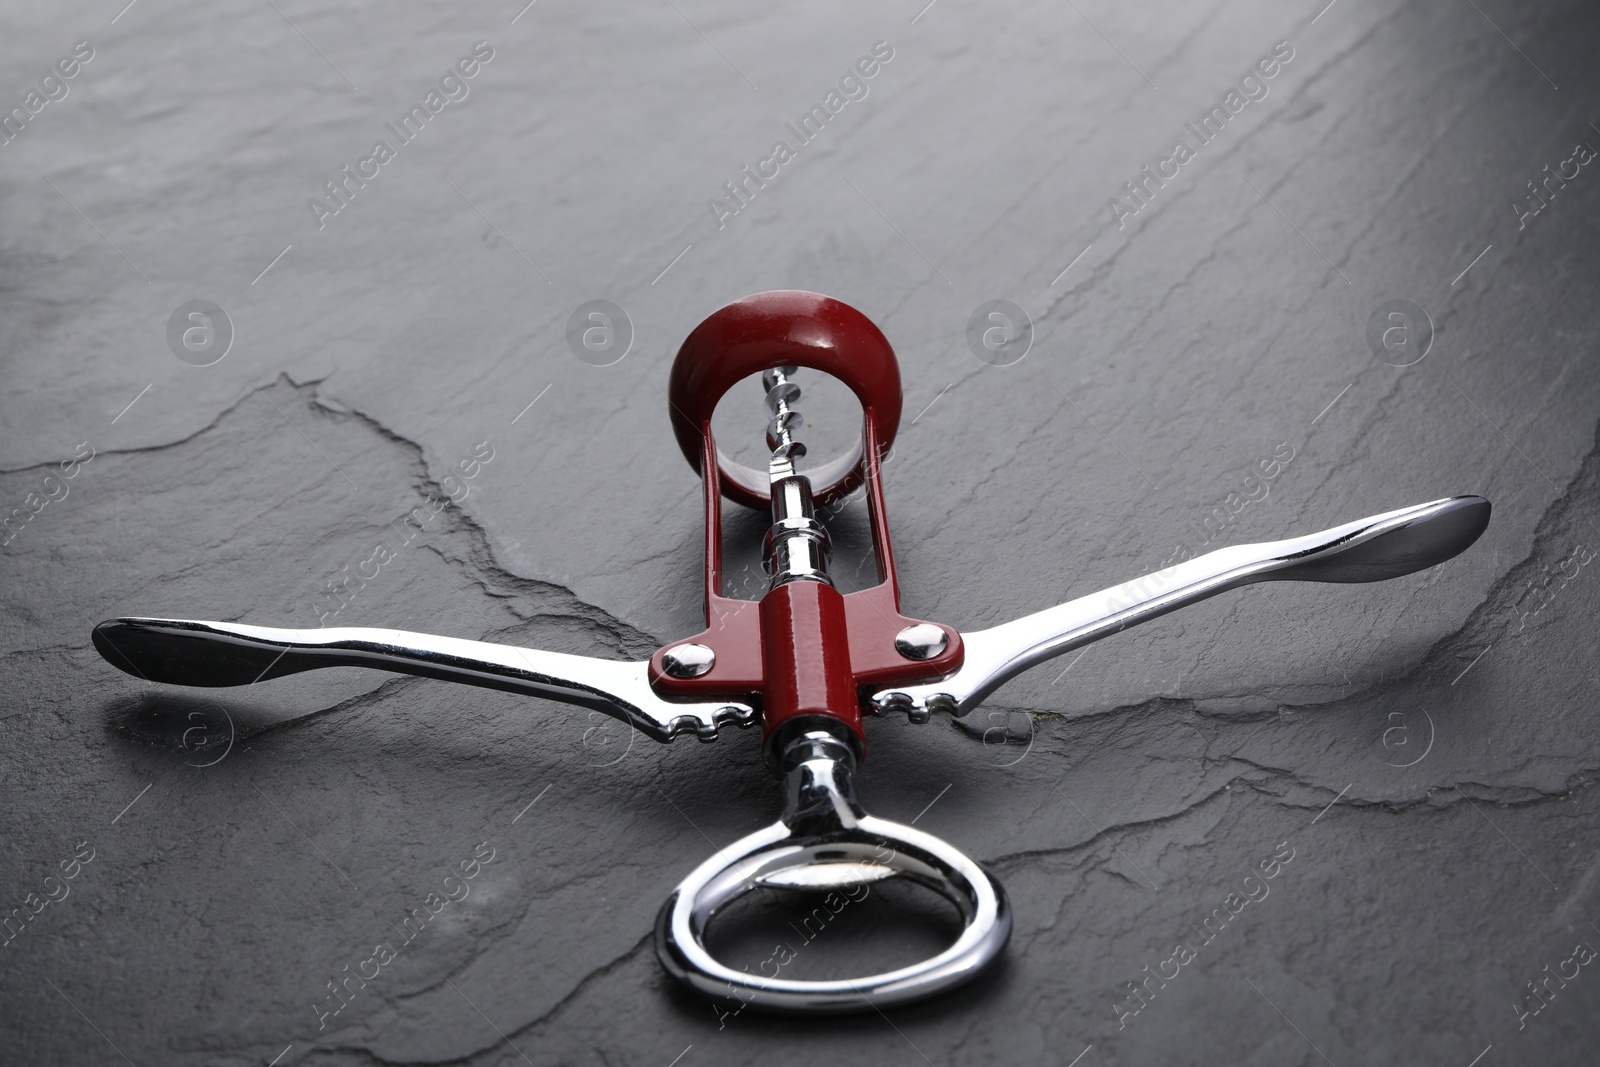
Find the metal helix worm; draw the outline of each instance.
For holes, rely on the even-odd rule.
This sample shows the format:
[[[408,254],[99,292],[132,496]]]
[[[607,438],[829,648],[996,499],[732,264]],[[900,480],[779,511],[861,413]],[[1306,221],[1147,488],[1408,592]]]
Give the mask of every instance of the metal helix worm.
[[[795,474],[793,461],[807,454],[805,446],[794,439],[793,432],[803,421],[801,415],[790,406],[801,397],[801,389],[789,378],[798,369],[792,365],[766,370],[762,376],[766,409],[770,418],[766,434],[767,445],[772,451],[769,469],[773,481]]]

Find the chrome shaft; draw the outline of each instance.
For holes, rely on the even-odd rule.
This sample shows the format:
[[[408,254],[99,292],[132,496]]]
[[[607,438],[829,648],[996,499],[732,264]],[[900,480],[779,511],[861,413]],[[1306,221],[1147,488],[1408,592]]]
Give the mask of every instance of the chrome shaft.
[[[792,581],[816,581],[831,585],[828,569],[831,546],[826,528],[816,519],[810,479],[795,472],[794,461],[805,454],[805,446],[793,437],[803,418],[790,406],[801,397],[800,388],[789,379],[797,368],[783,367],[767,370],[763,375],[768,415],[767,444],[773,450],[769,463],[772,524],[765,538],[764,563],[774,588]]]

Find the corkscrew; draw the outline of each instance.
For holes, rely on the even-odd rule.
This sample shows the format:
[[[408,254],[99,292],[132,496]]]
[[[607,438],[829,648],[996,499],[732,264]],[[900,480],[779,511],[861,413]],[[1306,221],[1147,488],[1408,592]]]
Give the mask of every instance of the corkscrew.
[[[779,1011],[825,1013],[881,1008],[920,999],[974,978],[1004,950],[1013,922],[1006,894],[994,876],[937,836],[865,813],[856,794],[856,774],[864,753],[863,716],[902,712],[919,724],[936,711],[964,717],[1005,681],[1037,663],[1226,590],[1265,581],[1366,582],[1398,577],[1441,563],[1473,544],[1489,521],[1489,501],[1462,495],[1386,512],[1294,539],[1227,547],[989,629],[968,632],[902,615],[879,465],[895,439],[903,402],[898,364],[888,340],[863,314],[837,300],[804,291],[777,291],[744,298],[712,314],[687,336],[669,373],[669,418],[678,443],[703,480],[705,631],[661,648],[647,661],[621,662],[441,636],[368,628],[287,629],[178,619],[120,618],[95,627],[93,643],[111,664],[154,682],[204,686],[244,685],[322,667],[361,666],[488,687],[601,710],[666,743],[685,731],[714,742],[725,725],[761,726],[763,759],[783,784],[779,819],[722,849],[690,873],[665,902],[656,925],[657,952],[667,972],[709,998]],[[854,979],[806,980],[734,969],[705,948],[706,929],[718,910],[756,888],[829,893],[896,876],[944,895],[962,915],[963,928],[951,946],[920,963]],[[799,368],[831,374],[852,391],[862,406],[862,434],[845,454],[800,470]],[[763,550],[769,590],[756,602],[722,595],[722,498],[771,513]],[[842,593],[829,575],[830,539],[816,509],[864,488],[878,583]],[[710,427],[717,402],[736,382],[759,373],[765,388],[769,459],[765,471],[735,463],[718,448]]]

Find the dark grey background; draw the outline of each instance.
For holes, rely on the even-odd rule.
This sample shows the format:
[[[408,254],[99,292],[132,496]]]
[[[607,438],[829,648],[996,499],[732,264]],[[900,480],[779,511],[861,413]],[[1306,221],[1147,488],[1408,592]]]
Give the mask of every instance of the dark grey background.
[[[559,0],[459,4],[9,3],[0,37],[0,104],[9,109],[79,39],[95,57],[1,154],[0,513],[20,506],[83,441],[96,455],[0,554],[5,625],[0,710],[0,909],[21,908],[83,841],[95,856],[0,954],[0,1061],[22,1064],[731,1063],[1591,1064],[1600,1048],[1600,976],[1589,966],[1519,1031],[1525,984],[1600,937],[1593,685],[1600,393],[1594,362],[1600,173],[1592,163],[1519,231],[1526,183],[1600,137],[1600,9],[1505,0],[1152,3],[717,6],[698,0],[584,7]],[[906,424],[885,476],[908,613],[975,629],[1156,569],[1280,442],[1295,458],[1221,541],[1267,540],[1458,492],[1494,500],[1488,533],[1459,560],[1381,586],[1267,586],[1194,607],[1018,679],[964,726],[871,721],[866,805],[946,837],[998,871],[1014,901],[1017,930],[1001,966],[962,992],[919,1007],[840,1021],[726,1017],[668,985],[649,942],[656,907],[708,852],[774,817],[777,795],[749,733],[662,748],[569,708],[438,683],[346,671],[221,692],[152,687],[109,667],[87,642],[95,620],[141,613],[313,627],[324,587],[486,440],[494,461],[337,619],[631,658],[698,629],[699,486],[671,440],[662,392],[675,346],[700,318],[737,296],[779,286],[823,290],[864,310],[896,345],[906,380]],[[719,230],[706,203],[881,39],[895,57],[750,206]],[[1280,40],[1295,58],[1120,231],[1106,202]],[[480,39],[495,57],[323,230],[305,205]],[[313,1005],[482,841],[497,851],[463,903],[451,906],[323,1030]],[[1296,851],[1269,891],[1120,1031],[1114,1003],[1283,841]],[[936,931],[898,922],[883,893],[805,963],[847,971],[925,951]],[[1011,368],[985,367],[966,347],[966,316],[991,298],[1019,303],[1035,322],[1033,351]],[[567,350],[566,317],[592,298],[624,306],[637,334],[627,359],[598,369]],[[1426,360],[1397,370],[1367,348],[1367,318],[1393,298],[1420,304],[1438,329]],[[168,351],[167,317],[193,298],[220,304],[237,335],[222,362],[196,369]],[[785,915],[752,907],[730,935],[729,958],[757,961]],[[842,440],[856,416],[835,392],[808,391],[811,441]],[[864,518],[856,507],[836,519],[843,568],[859,564]],[[750,393],[718,422],[757,445],[761,417]],[[759,520],[731,523],[746,564]]]

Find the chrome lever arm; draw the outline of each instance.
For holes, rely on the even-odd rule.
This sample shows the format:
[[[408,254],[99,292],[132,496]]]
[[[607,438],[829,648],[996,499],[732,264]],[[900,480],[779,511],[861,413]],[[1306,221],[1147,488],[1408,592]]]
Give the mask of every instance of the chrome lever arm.
[[[1110,589],[1091,594],[989,629],[963,634],[965,664],[950,677],[932,684],[876,692],[871,699],[875,711],[905,710],[921,720],[931,710],[949,710],[959,717],[969,713],[1005,681],[1042,661],[1233,588],[1264,581],[1370,582],[1401,576],[1441,563],[1469,547],[1487,526],[1491,504],[1479,496],[1459,496],[1387,512],[1299,538],[1223,548]]]
[[[751,725],[755,717],[752,707],[735,703],[672,703],[656,695],[648,681],[648,661],[617,661],[403,631],[372,628],[283,629],[223,622],[123,617],[98,624],[91,637],[103,657],[126,672],[156,682],[209,687],[238,686],[323,667],[359,666],[458,682],[565,702],[598,710],[629,723],[657,741],[666,742],[688,729],[704,741],[715,740],[721,724]]]

